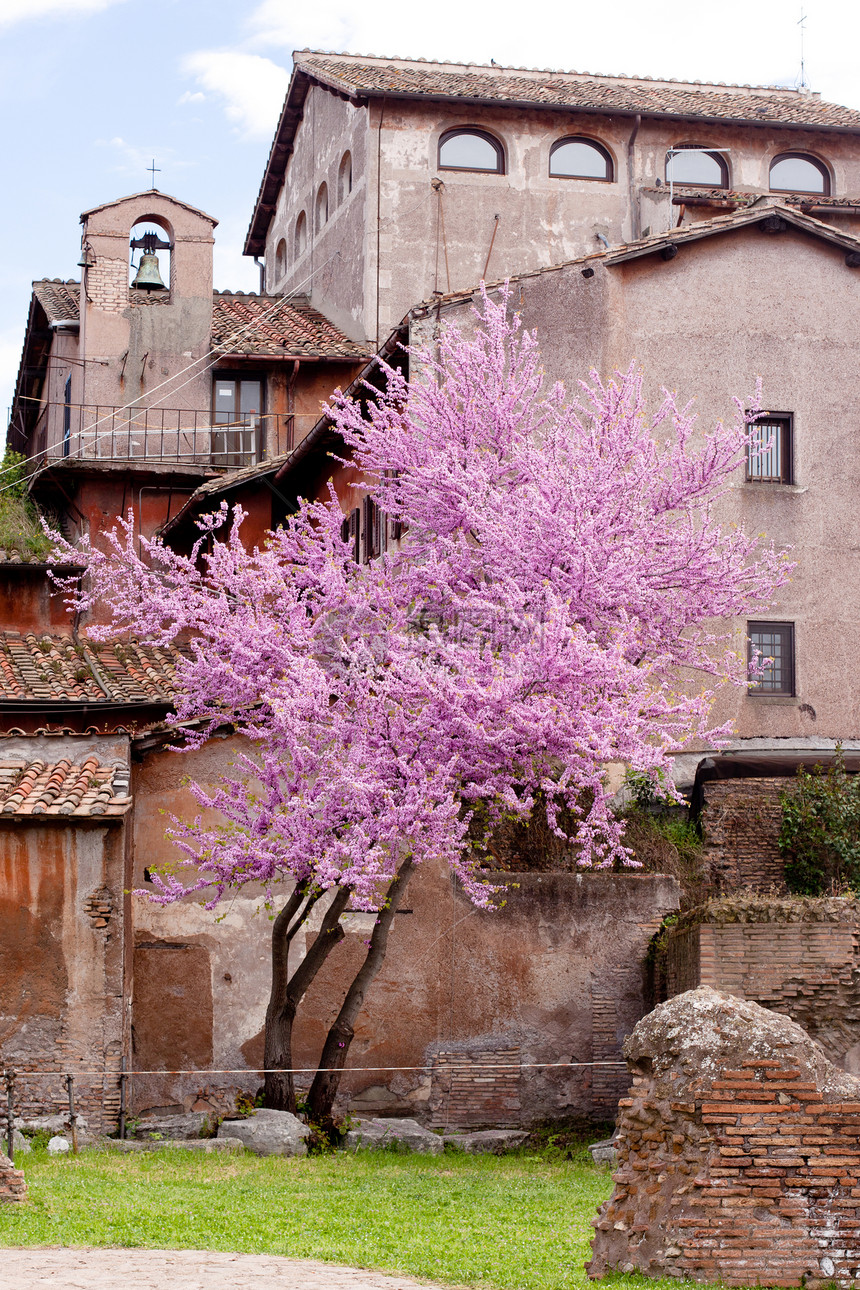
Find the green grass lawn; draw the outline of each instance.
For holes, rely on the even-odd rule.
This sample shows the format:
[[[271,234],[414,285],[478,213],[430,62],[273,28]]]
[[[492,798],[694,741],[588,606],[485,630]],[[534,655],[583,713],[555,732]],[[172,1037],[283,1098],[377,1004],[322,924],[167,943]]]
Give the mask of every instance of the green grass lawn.
[[[86,1149],[77,1157],[52,1158],[42,1149],[18,1158],[30,1188],[25,1205],[0,1207],[0,1245],[80,1245],[202,1249],[306,1257],[494,1290],[558,1290],[589,1285],[583,1266],[590,1253],[591,1219],[611,1189],[610,1174],[593,1166],[583,1149],[571,1161],[520,1152],[499,1158],[450,1153],[435,1158],[378,1151],[296,1159],[239,1155],[197,1155],[172,1148],[136,1156]],[[676,1288],[678,1283],[618,1275],[611,1278],[612,1290]]]

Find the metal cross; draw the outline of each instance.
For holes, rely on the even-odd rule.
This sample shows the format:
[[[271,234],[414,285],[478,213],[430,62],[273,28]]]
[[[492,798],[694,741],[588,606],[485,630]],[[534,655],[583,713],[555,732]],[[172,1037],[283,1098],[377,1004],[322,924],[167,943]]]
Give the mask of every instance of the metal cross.
[[[161,173],[161,169],[156,167],[155,167],[154,158],[151,165],[148,169],[152,176],[152,182],[151,186],[154,190],[156,186],[154,181],[155,173]]]

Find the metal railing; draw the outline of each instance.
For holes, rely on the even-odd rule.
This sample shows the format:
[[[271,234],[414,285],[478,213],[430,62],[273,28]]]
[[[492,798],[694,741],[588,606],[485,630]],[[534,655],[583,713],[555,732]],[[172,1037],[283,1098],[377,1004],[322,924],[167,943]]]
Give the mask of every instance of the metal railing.
[[[266,442],[276,446],[281,440],[291,447],[293,436],[292,415],[258,414],[231,419],[207,410],[109,406],[54,403],[43,407],[35,447],[41,466],[68,459],[113,462],[147,461],[198,464],[231,469],[255,464],[261,460]]]

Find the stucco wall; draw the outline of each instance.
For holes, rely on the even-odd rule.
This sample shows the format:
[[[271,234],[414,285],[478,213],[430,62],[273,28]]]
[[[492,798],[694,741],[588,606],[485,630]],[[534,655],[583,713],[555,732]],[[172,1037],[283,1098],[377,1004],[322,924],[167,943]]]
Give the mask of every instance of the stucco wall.
[[[771,160],[783,152],[808,152],[822,159],[831,173],[833,194],[842,198],[860,194],[860,147],[850,136],[806,130],[740,126],[726,122],[643,121],[630,150],[634,119],[603,114],[484,105],[478,106],[391,99],[365,107],[352,105],[317,85],[309,91],[267,241],[266,262],[272,289],[282,289],[272,276],[276,244],[285,236],[291,266],[283,287],[294,291],[314,271],[313,301],[347,331],[382,340],[413,304],[433,294],[474,287],[486,272],[487,281],[561,262],[602,248],[598,233],[614,246],[647,230],[661,232],[678,222],[680,208],[671,206],[665,183],[667,149],[682,143],[723,150],[729,171],[729,189],[768,193]],[[311,219],[313,198],[324,179],[331,195],[338,160],[347,146],[360,161],[363,195],[314,238],[310,223],[307,251],[293,264],[292,235],[300,209]],[[438,141],[445,129],[473,126],[495,135],[505,151],[504,175],[438,169]],[[612,183],[549,176],[549,154],[553,142],[572,135],[592,138],[608,150],[615,166]],[[848,232],[859,226],[855,214],[827,215]],[[712,217],[718,208],[690,207],[685,219]],[[320,266],[338,249],[342,258],[321,272]],[[431,184],[439,179],[442,195]]]
[[[123,1013],[124,833],[121,826],[106,827],[58,822],[50,825],[10,824],[4,820],[0,830],[0,1050],[16,1072],[16,1105],[30,1114],[62,1109],[66,1097],[60,1072],[75,1075],[77,1106],[94,1129],[112,1130],[118,1105],[118,1074],[123,1047]],[[94,895],[112,906],[106,926],[99,926],[85,904]]]
[[[288,163],[286,177],[267,236],[265,257],[267,291],[281,293],[302,292],[348,335],[359,342],[374,334],[366,330],[362,296],[368,251],[366,227],[369,187],[371,183],[367,108],[313,86],[307,97],[297,146]],[[338,170],[345,151],[352,155],[352,192],[338,203]],[[315,201],[321,182],[328,187],[328,220],[318,234],[315,229]],[[295,223],[303,210],[307,221],[307,247],[300,256],[295,253]],[[286,244],[286,274],[278,274],[276,264],[277,248],[282,238]]]
[[[517,1122],[552,1113],[610,1116],[627,1083],[622,1066],[534,1071],[482,1069],[478,1094],[472,1064],[618,1061],[621,1041],[644,1012],[643,965],[648,943],[664,915],[678,906],[678,884],[663,876],[586,873],[504,875],[506,904],[495,914],[475,910],[448,873],[428,867],[415,873],[392,934],[387,958],[360,1017],[350,1056],[350,1067],[414,1067],[410,1070],[357,1072],[344,1078],[344,1104],[414,1114],[434,1123]],[[226,901],[217,916],[192,899],[164,908],[134,896],[135,956],[135,1065],[173,1070],[202,1067],[246,1071],[248,1075],[136,1076],[133,1083],[134,1107],[230,1106],[237,1087],[254,1093],[263,1056],[263,1026],[269,987],[269,922],[256,893]],[[135,886],[143,886],[143,868],[168,861],[173,849],[163,834],[170,812],[191,814],[191,797],[180,781],[185,774],[211,781],[238,751],[239,741],[227,738],[193,754],[150,753],[135,774]],[[347,915],[347,938],[334,952],[303,1003],[296,1026],[294,1059],[299,1067],[313,1067],[345,987],[360,962],[372,915]],[[318,931],[321,909],[295,944],[299,956]]]
[[[797,696],[781,699],[724,689],[714,710],[715,723],[734,719],[739,737],[854,737],[860,729],[860,692],[857,688],[854,642],[860,632],[860,566],[852,519],[860,472],[853,446],[860,426],[856,386],[860,340],[850,321],[860,303],[860,273],[845,266],[844,251],[795,230],[769,235],[755,227],[686,244],[670,262],[655,254],[611,267],[599,265],[587,280],[575,266],[515,282],[513,301],[527,327],[536,329],[549,378],[562,380],[569,389],[594,366],[605,378],[634,364],[644,369],[647,398],[656,409],[663,386],[677,393],[682,404],[692,397],[702,429],[733,416],[732,395],[749,401],[761,376],[764,408],[794,413],[795,485],[745,484],[740,472],[718,507],[722,521],[743,523],[752,534],[763,533],[779,547],[790,546],[796,565],[791,582],[777,593],[765,618],[795,622]],[[442,314],[467,329],[474,324],[467,304]],[[416,323],[412,340],[433,338],[435,314]],[[745,653],[745,622],[733,624],[732,646]]]

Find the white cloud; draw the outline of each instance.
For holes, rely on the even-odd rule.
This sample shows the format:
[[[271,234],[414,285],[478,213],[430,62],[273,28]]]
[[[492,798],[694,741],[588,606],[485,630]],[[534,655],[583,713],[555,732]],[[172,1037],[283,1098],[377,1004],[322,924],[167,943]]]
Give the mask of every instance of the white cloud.
[[[239,132],[247,137],[271,137],[278,119],[289,80],[288,72],[270,59],[253,54],[231,51],[209,50],[188,55],[183,61],[183,70],[194,77],[203,89],[222,98],[228,118],[236,124]]]
[[[8,25],[47,16],[54,18],[85,16],[102,11],[125,0],[2,0],[0,7],[0,25]]]
[[[195,92],[185,91],[177,101],[178,105],[201,102],[205,101],[206,97],[202,92]]]
[[[320,0],[312,6],[298,6],[291,0],[264,0],[254,11],[247,24],[254,44],[262,46],[279,45],[292,49],[306,47],[321,49],[370,53],[371,49],[355,43],[364,39],[360,34],[369,30],[375,34],[375,42],[378,46],[380,29],[378,10],[371,6],[369,16],[363,17],[358,7],[349,0]],[[398,14],[398,29],[405,15]]]

